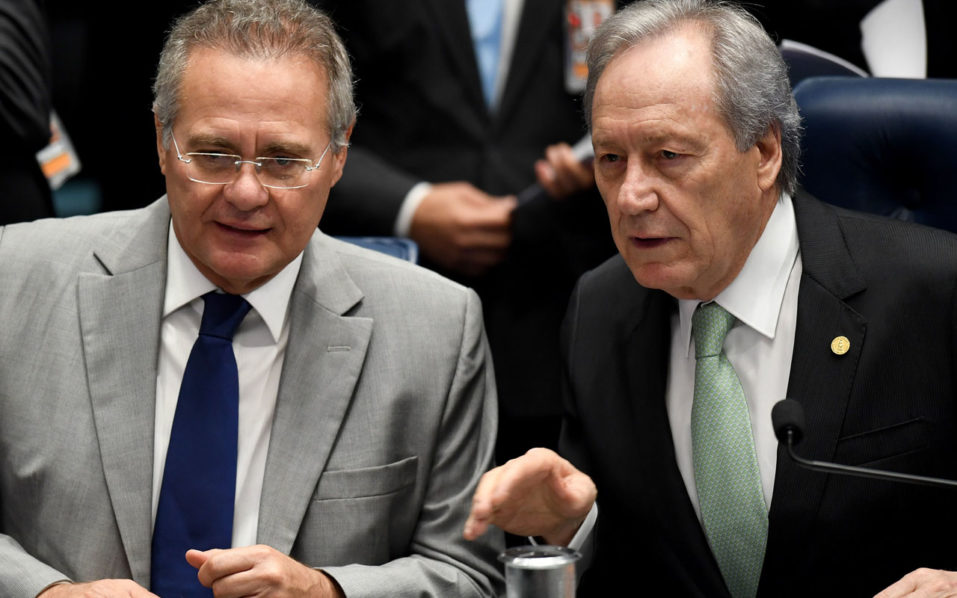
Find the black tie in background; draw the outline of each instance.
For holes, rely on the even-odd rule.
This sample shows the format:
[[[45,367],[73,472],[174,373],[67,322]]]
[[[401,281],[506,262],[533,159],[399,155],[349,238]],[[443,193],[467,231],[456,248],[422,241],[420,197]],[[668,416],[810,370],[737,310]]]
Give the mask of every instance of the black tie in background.
[[[237,459],[238,413],[239,388],[237,367],[232,347],[232,337],[251,306],[240,296],[211,292],[203,296],[205,306],[199,333],[186,365],[173,422],[152,540],[151,591],[164,598],[210,597],[213,593],[198,582],[197,571],[184,559],[187,549],[227,548],[231,547]]]

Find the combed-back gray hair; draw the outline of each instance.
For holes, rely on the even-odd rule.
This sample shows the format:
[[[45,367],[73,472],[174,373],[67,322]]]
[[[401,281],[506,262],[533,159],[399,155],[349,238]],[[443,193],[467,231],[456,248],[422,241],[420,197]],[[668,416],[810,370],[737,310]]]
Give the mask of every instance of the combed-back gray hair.
[[[329,18],[302,0],[210,0],[178,19],[168,35],[161,54],[153,88],[154,98],[153,110],[163,128],[164,147],[169,147],[172,126],[178,114],[181,88],[190,53],[197,48],[207,48],[225,51],[237,56],[258,59],[274,59],[297,54],[305,56],[321,67],[328,79],[327,126],[331,135],[332,151],[336,152],[348,145],[347,132],[355,118],[356,110],[353,95],[352,73],[348,55]]]
[[[792,95],[786,66],[776,46],[756,19],[743,9],[720,0],[641,0],[629,5],[603,23],[591,41],[588,53],[588,77],[584,101],[586,119],[590,127],[595,89],[605,67],[619,54],[643,41],[669,33],[688,23],[701,24],[712,36],[712,50],[715,79],[714,102],[731,129],[738,151],[745,151],[751,147],[774,126],[778,126],[781,132],[782,166],[777,180],[780,187],[791,194],[796,190],[799,168],[801,125],[797,106]]]

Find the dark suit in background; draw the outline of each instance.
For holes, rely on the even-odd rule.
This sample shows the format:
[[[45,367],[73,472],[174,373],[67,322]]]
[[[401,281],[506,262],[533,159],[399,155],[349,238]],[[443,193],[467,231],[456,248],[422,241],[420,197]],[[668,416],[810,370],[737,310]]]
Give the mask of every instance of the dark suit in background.
[[[957,479],[957,385],[954,378],[957,335],[957,238],[948,233],[840,210],[800,196],[794,202],[803,266],[788,395],[803,405],[807,418],[807,431],[798,452],[808,458]],[[570,306],[564,340],[571,414],[562,439],[562,452],[592,477],[601,493],[595,562],[583,580],[581,596],[606,596],[636,580],[649,595],[720,597],[729,595],[678,470],[665,402],[670,339],[670,316],[678,308],[671,295],[641,287],[618,255],[582,279]],[[780,448],[769,516],[769,533],[759,596],[871,596],[917,567],[954,568],[957,558],[952,539],[957,533],[957,516],[950,491],[799,470]],[[831,340],[840,334],[850,339],[850,351],[839,357],[830,350]]]
[[[52,198],[49,185],[34,155],[50,141],[51,78],[49,37],[41,0],[0,0],[0,225],[9,223],[32,220],[53,215]]]
[[[80,3],[69,0],[47,0],[53,48],[53,104],[71,138],[83,168],[71,182],[82,181],[95,184],[100,197],[102,211],[142,208],[165,192],[164,178],[152,159],[155,146],[151,86],[156,73],[156,57],[161,50],[166,33],[173,19],[198,4],[198,0],[173,0],[139,3],[135,15],[122,15],[124,25],[117,27],[117,3]]]
[[[415,183],[465,180],[493,195],[516,194],[535,181],[533,165],[548,145],[563,141],[573,144],[586,133],[578,96],[567,92],[564,85],[564,0],[525,0],[510,67],[498,110],[491,114],[483,98],[464,0],[409,0],[397,3],[369,0],[317,1],[332,16],[353,58],[360,111],[344,176],[334,189],[321,224],[325,233],[391,235],[401,201]],[[555,446],[560,418],[558,332],[571,288],[579,275],[614,252],[602,203],[596,191],[558,201],[543,198],[518,208],[513,215],[513,243],[504,262],[479,279],[456,278],[476,288],[482,297],[486,324],[494,358],[501,408],[499,459],[521,453],[529,446]]]
[[[743,7],[754,14],[777,42],[784,38],[805,43],[837,55],[865,69],[870,71],[861,48],[862,36],[859,23],[868,13],[880,4],[882,0],[842,0],[838,3],[831,0],[765,0],[759,4],[742,3]],[[952,10],[952,3],[947,0],[922,0],[922,4],[927,40],[927,76],[934,78],[951,78],[957,76],[957,39],[951,32],[952,19],[948,18]],[[887,43],[896,43],[895,39]]]

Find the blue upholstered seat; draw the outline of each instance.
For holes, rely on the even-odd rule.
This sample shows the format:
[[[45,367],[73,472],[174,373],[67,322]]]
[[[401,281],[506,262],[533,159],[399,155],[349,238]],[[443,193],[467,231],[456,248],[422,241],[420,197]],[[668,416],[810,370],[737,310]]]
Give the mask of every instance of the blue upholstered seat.
[[[854,209],[882,214],[957,231],[957,80],[935,79],[898,79],[843,77],[808,78],[795,88],[794,94],[804,120],[805,134],[802,143],[802,186],[811,193],[826,202]]]

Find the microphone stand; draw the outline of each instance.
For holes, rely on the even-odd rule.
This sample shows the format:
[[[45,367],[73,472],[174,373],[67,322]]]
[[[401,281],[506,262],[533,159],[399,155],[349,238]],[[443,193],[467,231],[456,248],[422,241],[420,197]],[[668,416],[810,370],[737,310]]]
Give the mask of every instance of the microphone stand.
[[[785,430],[788,453],[793,460],[804,467],[812,470],[827,473],[837,473],[873,479],[895,481],[929,486],[957,488],[957,481],[882,470],[877,470],[834,463],[805,459],[796,454],[793,447],[795,430],[789,427]]]

